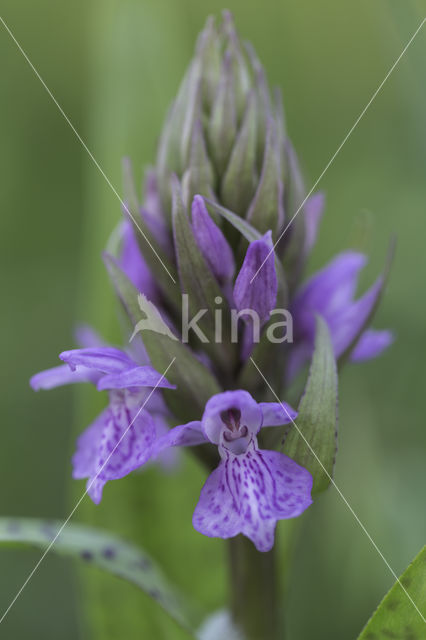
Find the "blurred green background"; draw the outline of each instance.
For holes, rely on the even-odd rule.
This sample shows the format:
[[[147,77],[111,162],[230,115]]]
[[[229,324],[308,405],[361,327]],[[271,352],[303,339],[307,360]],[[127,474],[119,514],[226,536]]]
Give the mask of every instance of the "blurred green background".
[[[65,518],[84,486],[70,481],[70,456],[75,436],[97,412],[96,391],[63,389],[35,395],[27,382],[34,372],[55,364],[58,352],[74,345],[73,330],[78,321],[93,322],[111,341],[118,336],[116,305],[99,255],[120,215],[119,203],[3,27],[0,25],[0,51],[2,60],[0,238],[2,392],[0,462],[0,514]],[[372,256],[362,282],[365,287],[380,270],[392,232],[398,236],[398,249],[391,280],[375,325],[395,328],[397,342],[382,359],[346,369],[341,378],[339,452],[335,474],[337,483],[398,575],[424,544],[424,456],[426,441],[424,401],[426,182],[426,87],[424,69],[426,30],[425,26],[319,185],[327,193],[327,211],[309,269],[316,268],[345,246],[360,246]],[[121,187],[120,158],[129,154],[138,168],[153,160],[160,126],[193,50],[194,40],[208,13],[219,13],[223,3],[211,0],[76,0],[72,3],[49,0],[2,0],[2,16],[118,191]],[[308,187],[314,182],[425,15],[424,1],[228,0],[241,34],[255,45],[272,83],[283,87],[289,131],[305,167]],[[292,566],[288,568],[288,639],[343,640],[354,638],[394,578],[336,492],[332,489],[318,500],[301,521]],[[220,542],[201,537],[191,528],[191,514],[204,476],[195,463],[185,457],[175,479],[151,469],[108,486],[100,508],[85,500],[73,519],[105,525],[144,545],[179,585],[198,597],[209,610],[222,606],[226,596],[225,556]],[[186,638],[144,595],[118,581],[48,555],[2,625],[0,635],[8,640]],[[0,557],[0,611],[6,608],[40,556],[39,552],[1,552]]]

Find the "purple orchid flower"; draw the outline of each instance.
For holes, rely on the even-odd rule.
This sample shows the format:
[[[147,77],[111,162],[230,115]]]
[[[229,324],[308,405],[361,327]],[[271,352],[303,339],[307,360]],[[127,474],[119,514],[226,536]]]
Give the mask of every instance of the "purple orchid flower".
[[[360,270],[365,266],[367,259],[365,255],[352,251],[347,251],[338,255],[324,268],[309,279],[296,294],[291,309],[293,315],[295,343],[290,353],[288,374],[291,379],[312,355],[315,333],[315,314],[321,315],[328,324],[336,358],[340,356],[348,349],[367,321],[377,301],[383,286],[383,279],[381,275],[372,286],[362,297],[354,299]],[[378,331],[369,329],[362,333],[350,356],[352,361],[366,360],[380,355],[393,341],[393,333],[387,330]]]
[[[175,388],[165,378],[149,365],[141,366],[122,350],[107,346],[90,347],[62,352],[59,356],[66,364],[39,373],[31,378],[30,383],[34,390],[49,389],[67,384],[79,382],[90,382],[96,386],[98,390],[107,390],[109,394],[109,405],[82,434],[77,441],[77,450],[73,457],[73,478],[88,478],[87,491],[93,501],[97,504],[101,501],[103,487],[107,481],[123,477],[147,462],[151,457],[155,440],[166,431],[164,415],[165,410],[160,396],[151,390],[159,388]],[[145,407],[149,402],[150,412]]]
[[[196,530],[209,537],[231,538],[241,533],[251,539],[259,551],[268,551],[273,547],[275,526],[278,520],[297,517],[311,504],[312,477],[308,471],[280,452],[259,449],[257,436],[262,427],[280,426],[294,420],[297,414],[287,403],[257,403],[246,390],[226,391],[211,397],[207,403],[202,419],[175,427],[158,440],[154,448],[158,452],[172,446],[191,446],[209,442],[218,446],[221,462],[217,468],[208,478],[203,488],[193,516],[193,524]]]

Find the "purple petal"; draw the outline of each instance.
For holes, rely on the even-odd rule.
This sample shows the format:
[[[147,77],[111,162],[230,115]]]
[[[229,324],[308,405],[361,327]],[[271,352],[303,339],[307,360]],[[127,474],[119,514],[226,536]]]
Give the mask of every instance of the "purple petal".
[[[155,300],[158,295],[158,290],[151,272],[142,255],[137,241],[135,235],[135,231],[130,221],[127,219],[123,221],[122,234],[122,246],[120,259],[116,262],[138,290],[143,293],[151,300]]]
[[[269,402],[265,403],[260,403],[259,405],[262,411],[263,419],[262,427],[275,426],[280,426],[292,422],[297,416],[297,412],[288,404],[284,402],[278,403]]]
[[[362,297],[354,301],[359,271],[365,264],[366,258],[363,254],[349,251],[339,255],[328,265],[310,279],[296,296],[292,308],[296,343],[290,353],[287,372],[287,376],[290,380],[310,356],[313,348],[315,328],[315,314],[320,314],[328,324],[336,358],[340,357],[350,346],[367,323],[381,293],[384,281],[382,275]],[[359,342],[359,350],[353,359],[362,359],[379,354],[389,344],[390,336],[386,333],[373,345],[367,336],[366,343]]]
[[[195,446],[206,443],[208,441],[202,430],[201,423],[200,421],[193,421],[186,424],[177,426],[170,430],[156,441],[153,448],[154,454],[156,456],[171,447],[184,446]]]
[[[101,502],[103,489],[107,481],[97,476],[92,477],[87,480],[86,487],[86,491],[89,496],[95,504],[99,504]]]
[[[170,417],[170,412],[164,400],[162,395],[159,393],[153,393],[150,397],[145,406],[151,414],[160,414],[165,417]]]
[[[373,309],[382,290],[383,284],[383,278],[380,276],[371,288],[360,298],[351,304],[349,304],[336,311],[334,315],[326,319],[328,324],[336,358],[337,358],[348,348],[367,321]]]
[[[304,208],[305,230],[305,245],[304,247],[305,255],[308,255],[313,247],[316,241],[319,226],[324,210],[325,198],[323,193],[319,192],[309,198],[305,204]]]
[[[140,209],[140,213],[148,228],[159,245],[166,255],[172,258],[173,256],[173,247],[169,230],[163,218],[160,218],[153,214],[150,209],[144,207]]]
[[[312,355],[313,349],[313,345],[311,341],[304,341],[297,344],[293,344],[291,350],[289,351],[288,358],[286,365],[286,382],[290,383],[301,369],[305,363],[309,361]]]
[[[132,418],[124,404],[120,403],[115,407],[111,406],[111,418],[104,430],[97,463],[98,468],[105,464],[99,476],[109,480],[121,478],[142,465],[150,458],[152,445],[155,439],[155,428],[153,419],[147,411],[141,410]]]
[[[241,413],[241,424],[246,425],[249,432],[255,435],[261,427],[262,423],[262,415],[260,407],[248,392],[243,390],[237,390],[224,392],[211,397],[207,402],[202,419],[202,424],[204,433],[209,440],[215,444],[220,444],[221,434],[224,428],[224,424],[221,418],[221,413],[230,409],[238,409]]]
[[[302,334],[313,341],[315,330],[315,314],[317,313],[323,316],[326,321],[330,320],[336,312],[339,312],[352,302],[356,289],[359,271],[363,268],[366,262],[366,257],[360,253],[349,251],[339,255],[324,268],[313,276],[308,281],[296,295],[292,307],[295,330],[298,334]]]
[[[75,453],[72,458],[73,471],[72,475],[74,479],[80,479],[89,477],[92,473],[94,467],[93,462],[97,454],[102,435],[103,429],[107,426],[110,415],[110,410],[108,406],[95,420],[77,439],[77,448]]]
[[[156,462],[160,464],[162,468],[165,472],[170,472],[176,469],[180,460],[180,454],[179,450],[172,446],[165,449],[157,454],[154,442],[152,458],[156,458]],[[151,414],[154,420],[156,433],[156,442],[170,431],[170,428],[167,420],[160,414]]]
[[[275,308],[277,293],[277,281],[273,251],[261,268],[272,247],[271,232],[268,232],[262,239],[251,242],[248,247],[244,261],[236,280],[233,293],[235,305],[238,310],[251,309],[256,312],[262,325],[269,319],[270,311]],[[246,322],[250,320],[248,316],[243,318]],[[251,279],[256,276],[252,283]]]
[[[149,413],[144,410],[136,412],[131,412],[124,401],[122,395],[118,394],[112,400],[109,407],[80,437],[77,444],[77,451],[73,458],[74,477],[89,477],[87,489],[90,496],[97,505],[101,501],[103,485],[109,480],[121,478],[142,465],[148,461],[152,454],[152,448],[155,438],[155,424]]]
[[[72,371],[68,365],[62,365],[40,372],[31,377],[30,384],[33,390],[37,391],[41,389],[48,390],[59,386],[76,383],[87,382],[96,383],[99,377],[98,373],[83,367],[77,367]]]
[[[194,528],[202,534],[212,537],[229,538],[241,533],[251,539],[259,551],[269,551],[274,543],[274,532],[277,520],[298,517],[312,502],[311,496],[312,478],[310,473],[280,452],[253,449],[240,456],[229,455],[208,478],[201,492],[193,517]]]
[[[358,362],[374,358],[378,356],[394,342],[394,336],[391,331],[385,330],[378,331],[369,329],[362,334],[350,357],[351,361]]]
[[[193,200],[192,205],[192,227],[196,241],[200,249],[217,279],[221,282],[229,281],[233,277],[235,270],[235,265],[233,253],[224,235],[218,226],[214,223],[209,214],[203,199],[200,195],[196,195]]]
[[[62,352],[59,357],[69,365],[73,370],[79,365],[105,373],[109,374],[121,372],[129,368],[134,368],[136,363],[123,351],[119,349],[111,347],[101,347],[99,348],[90,348],[70,350]]]
[[[174,389],[177,387],[167,381],[167,379],[150,366],[141,366],[131,369],[127,369],[121,372],[104,376],[100,379],[97,385],[98,390],[131,388],[144,387],[154,387]]]
[[[143,207],[140,210],[141,215],[156,240],[167,255],[171,257],[173,251],[171,237],[166,221],[159,193],[156,175],[154,169],[148,169],[145,177],[144,194],[145,194]]]
[[[164,217],[159,194],[155,170],[151,168],[146,171],[144,189],[144,206],[154,219],[155,218],[160,221],[164,221]]]

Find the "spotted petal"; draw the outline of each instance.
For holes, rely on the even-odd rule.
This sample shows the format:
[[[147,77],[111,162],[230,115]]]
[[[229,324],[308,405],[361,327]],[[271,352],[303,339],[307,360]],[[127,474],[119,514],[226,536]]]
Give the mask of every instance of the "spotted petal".
[[[312,477],[305,469],[283,454],[273,451],[258,450],[253,446],[245,454],[236,456],[228,452],[218,467],[208,478],[203,488],[193,516],[193,527],[201,533],[210,537],[229,538],[241,533],[251,539],[259,551],[269,551],[274,543],[274,532],[277,521],[298,516],[312,503],[311,497]]]
[[[72,459],[73,471],[73,478],[78,479],[86,478],[92,475],[94,466],[93,462],[98,452],[99,444],[101,440],[103,431],[107,427],[110,416],[110,409],[106,408],[94,421],[90,426],[86,428],[77,440],[77,449]]]
[[[136,412],[130,411],[119,392],[114,392],[118,395],[112,397],[110,405],[92,425],[79,438],[77,451],[73,458],[74,477],[88,477],[87,490],[93,501],[97,504],[101,501],[103,487],[107,481],[120,478],[146,463],[152,455],[152,448],[155,438],[155,427],[153,419],[147,411],[143,410]]]

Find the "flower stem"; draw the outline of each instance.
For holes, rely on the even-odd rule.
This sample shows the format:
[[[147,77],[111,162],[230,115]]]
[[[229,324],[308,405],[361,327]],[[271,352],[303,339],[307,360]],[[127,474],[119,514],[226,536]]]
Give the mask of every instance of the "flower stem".
[[[228,541],[230,561],[231,604],[233,619],[236,625],[243,634],[244,640],[283,640],[283,626],[282,615],[279,606],[278,582],[276,567],[276,554],[274,549],[265,553],[257,551],[252,542],[240,535]]]

